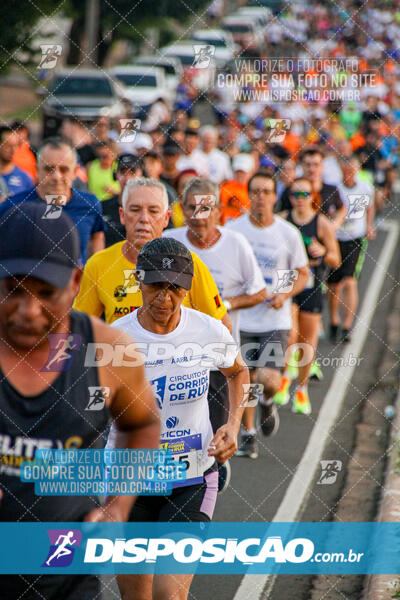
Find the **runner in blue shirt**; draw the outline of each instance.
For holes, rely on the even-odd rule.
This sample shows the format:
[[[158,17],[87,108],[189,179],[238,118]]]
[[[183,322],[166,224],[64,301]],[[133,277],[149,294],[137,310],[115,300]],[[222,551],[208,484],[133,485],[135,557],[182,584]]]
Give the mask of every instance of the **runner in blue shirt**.
[[[0,129],[0,174],[6,182],[9,191],[9,195],[15,195],[33,186],[33,179],[24,171],[15,165],[12,161],[14,153],[18,146],[18,139],[16,134],[10,126],[2,126]]]
[[[69,142],[60,138],[51,138],[45,140],[38,154],[38,185],[9,198],[0,205],[0,219],[12,206],[16,212],[19,204],[31,201],[46,202],[50,205],[45,218],[56,219],[64,209],[74,223],[80,236],[80,261],[83,265],[89,256],[105,247],[104,231],[106,227],[102,217],[102,211],[100,203],[94,195],[72,188],[72,183],[75,177],[76,167],[76,151]],[[14,214],[12,210],[8,216]]]

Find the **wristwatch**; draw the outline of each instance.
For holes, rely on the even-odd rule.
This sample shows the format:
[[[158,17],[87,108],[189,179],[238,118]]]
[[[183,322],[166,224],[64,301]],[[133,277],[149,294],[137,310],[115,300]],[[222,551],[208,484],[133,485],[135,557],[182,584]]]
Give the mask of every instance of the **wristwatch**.
[[[229,300],[224,300],[223,302],[228,312],[229,312],[232,308],[231,304]]]

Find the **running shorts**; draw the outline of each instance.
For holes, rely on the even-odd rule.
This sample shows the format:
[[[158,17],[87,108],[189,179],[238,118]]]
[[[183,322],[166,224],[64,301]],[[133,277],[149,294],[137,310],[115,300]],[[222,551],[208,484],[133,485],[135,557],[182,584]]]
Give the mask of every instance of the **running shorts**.
[[[323,299],[321,284],[309,289],[304,290],[297,295],[292,298],[292,301],[298,306],[300,311],[303,312],[318,314],[322,313]]]
[[[283,371],[285,363],[285,355],[289,338],[290,330],[274,330],[258,334],[250,332],[241,332],[241,353],[249,369],[264,367]]]
[[[214,512],[218,490],[218,475],[217,464],[215,464],[206,471],[205,470],[203,483],[175,488],[169,496],[138,496],[129,517],[130,522],[210,522]]]
[[[327,281],[329,283],[337,283],[346,277],[353,277],[358,280],[365,259],[365,255],[368,243],[365,238],[358,238],[358,239],[346,241],[339,241],[339,245],[342,258],[342,263],[338,269],[330,271]]]

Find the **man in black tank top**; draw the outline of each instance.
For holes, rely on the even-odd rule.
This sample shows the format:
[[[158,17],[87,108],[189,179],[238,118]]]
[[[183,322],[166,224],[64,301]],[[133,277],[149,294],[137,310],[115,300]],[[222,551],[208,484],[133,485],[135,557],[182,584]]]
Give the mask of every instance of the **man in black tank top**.
[[[78,235],[72,222],[63,211],[56,220],[44,218],[46,207],[36,203],[27,203],[13,213],[5,213],[0,222],[0,521],[125,521],[135,498],[127,496],[109,497],[102,507],[95,496],[39,496],[34,494],[34,484],[20,481],[20,466],[22,462],[32,460],[38,448],[92,449],[103,448],[110,418],[114,418],[120,432],[117,447],[157,448],[159,440],[158,410],[142,366],[135,363],[135,367],[86,367],[85,360],[88,344],[95,342],[132,344],[128,336],[98,320],[70,309],[79,287],[81,272],[77,267],[79,256]],[[14,600],[19,597],[29,600],[91,600],[99,597],[99,583],[97,577],[81,575],[16,576],[0,575],[0,596],[2,600]],[[88,409],[93,397],[104,406],[96,411]]]

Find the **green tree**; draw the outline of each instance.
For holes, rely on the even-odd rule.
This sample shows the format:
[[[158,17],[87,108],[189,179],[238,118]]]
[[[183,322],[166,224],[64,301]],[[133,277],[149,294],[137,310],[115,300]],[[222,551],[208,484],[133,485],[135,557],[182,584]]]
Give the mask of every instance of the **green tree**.
[[[161,43],[166,43],[174,38],[171,28],[171,19],[182,24],[187,20],[195,16],[199,16],[199,26],[204,25],[206,16],[202,16],[211,0],[148,0],[100,0],[100,12],[98,36],[98,53],[97,60],[98,64],[102,65],[112,43],[118,39],[125,39],[140,45],[145,39],[145,30],[149,27],[159,27]],[[83,41],[85,18],[85,0],[69,0],[66,14],[73,19],[70,34],[71,41],[69,54],[67,60],[68,64],[78,64],[82,57],[80,50]]]
[[[15,1],[8,2],[4,0],[0,4],[0,22],[3,24],[0,28],[0,73],[4,74],[18,59],[19,54],[24,53],[33,54],[32,43],[35,32],[35,27],[40,18],[44,16],[51,17],[57,10],[57,3],[52,0],[35,0],[35,2]]]

